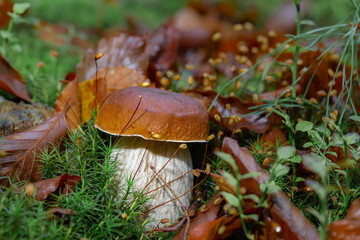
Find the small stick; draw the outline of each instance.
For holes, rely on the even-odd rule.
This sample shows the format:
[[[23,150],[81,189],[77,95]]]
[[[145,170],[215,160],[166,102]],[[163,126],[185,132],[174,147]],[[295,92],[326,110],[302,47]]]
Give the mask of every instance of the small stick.
[[[149,167],[156,173],[158,177],[165,185],[177,199],[186,217],[187,222],[183,236],[183,240],[187,240],[188,232],[189,234],[190,224],[190,217],[187,210],[181,201],[177,196],[177,195],[174,191],[169,185],[156,171],[153,165]]]
[[[202,183],[209,175],[205,175],[207,176],[204,178],[197,184],[189,190],[176,198],[172,199],[157,206],[152,208],[151,209],[146,211],[145,213],[147,213],[159,207],[175,200],[177,200],[177,198],[180,198],[184,196],[188,193],[190,192]],[[205,172],[204,170],[203,172]],[[210,174],[211,176],[211,173]]]
[[[155,176],[153,176],[153,177],[147,184],[143,189],[141,192],[143,193],[145,190],[156,177],[165,167],[174,157],[176,153],[180,150],[180,147],[178,147],[175,152],[174,152],[170,158],[159,171],[160,172],[156,172],[155,170]]]
[[[187,174],[191,172],[191,170],[190,170],[181,176],[168,182],[168,184],[169,184],[182,178],[187,175]],[[150,193],[158,190],[166,186],[164,185],[166,184],[162,185],[161,186],[149,191],[145,193],[142,194],[145,195],[146,195]]]

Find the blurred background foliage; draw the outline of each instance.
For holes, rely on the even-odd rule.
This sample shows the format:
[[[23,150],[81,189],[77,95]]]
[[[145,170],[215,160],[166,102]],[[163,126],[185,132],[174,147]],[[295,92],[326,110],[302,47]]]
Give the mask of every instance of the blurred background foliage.
[[[60,0],[28,0],[31,4],[30,15],[52,23],[71,23],[78,27],[83,28],[102,27],[106,28],[116,26],[126,26],[124,19],[130,15],[138,22],[152,28],[156,28],[158,26],[182,7],[189,1],[183,0]],[[333,24],[347,17],[351,13],[351,8],[346,0],[303,0],[307,6],[307,13],[304,19],[311,19],[320,26]],[[277,0],[253,0],[249,1],[241,0],[208,0],[214,2],[222,3],[224,2],[231,6],[235,6],[237,11],[244,14],[255,12],[258,19],[257,24],[261,27],[267,19],[272,16],[281,5],[293,1]],[[197,1],[191,0],[192,3]]]

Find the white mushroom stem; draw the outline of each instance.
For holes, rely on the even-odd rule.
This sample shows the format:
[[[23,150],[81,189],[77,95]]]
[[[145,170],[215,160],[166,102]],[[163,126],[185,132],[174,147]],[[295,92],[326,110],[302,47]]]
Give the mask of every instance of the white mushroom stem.
[[[115,160],[118,168],[119,187],[123,189],[127,187],[126,180],[131,174],[131,180],[136,172],[134,187],[135,191],[146,193],[158,188],[159,189],[150,193],[152,197],[148,202],[147,206],[148,210],[153,208],[175,198],[175,196],[165,187],[163,182],[159,179],[151,168],[152,165],[155,170],[169,185],[179,197],[191,189],[193,185],[193,176],[191,173],[173,182],[169,182],[182,176],[192,169],[192,162],[190,153],[188,148],[177,150],[181,143],[171,142],[165,142],[146,140],[139,137],[121,137],[119,143],[120,148],[116,148],[111,155],[112,160]],[[148,213],[148,218],[151,222],[144,227],[148,230],[153,230],[158,224],[158,222],[165,218],[169,219],[168,224],[174,224],[179,217],[185,216],[178,201],[174,200],[153,210]],[[179,198],[187,209],[190,205],[191,192]],[[176,155],[172,156],[176,151]],[[158,227],[165,227],[161,225]]]

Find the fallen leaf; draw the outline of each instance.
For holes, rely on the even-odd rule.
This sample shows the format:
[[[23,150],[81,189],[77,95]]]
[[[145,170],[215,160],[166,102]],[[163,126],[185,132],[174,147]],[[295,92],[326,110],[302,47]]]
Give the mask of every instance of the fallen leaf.
[[[328,225],[328,240],[356,240],[360,239],[360,199],[356,199],[351,205],[345,218],[332,223]]]
[[[221,204],[214,204],[215,200],[222,196],[219,194],[221,193],[217,193],[210,202],[209,202],[200,208],[196,213],[195,217],[191,219],[189,235],[191,240],[192,239],[209,239],[205,237],[208,236],[209,229],[214,229],[217,222],[216,221]],[[184,227],[174,238],[174,240],[178,239],[182,239],[182,238],[184,231]]]
[[[11,65],[0,53],[0,90],[3,90],[16,96],[28,102],[32,102],[25,86],[25,82],[23,78],[19,72],[14,68]]]
[[[59,218],[60,218],[66,215],[77,215],[77,212],[70,209],[66,209],[57,207],[52,207],[46,214],[49,216],[55,216]]]
[[[21,133],[8,136],[4,140],[0,140],[0,152],[5,152],[9,153],[5,156],[0,157],[0,175],[8,177],[15,180],[15,182],[29,180],[34,182],[42,180],[40,173],[40,162],[36,159],[38,154],[42,153],[46,148],[50,148],[59,144],[62,137],[66,136],[69,126],[66,120],[64,111],[56,113],[48,120],[39,125],[29,129]],[[0,179],[0,185],[8,185],[9,180],[7,177]]]
[[[86,49],[94,47],[92,43],[78,36],[71,36],[67,27],[59,24],[53,24],[40,20],[36,26],[35,25],[35,30],[37,30],[39,34],[38,34],[41,38],[43,41],[48,42],[52,44],[63,45],[67,44],[70,37],[70,44],[78,46],[84,49]]]
[[[286,87],[282,88],[280,88],[276,90],[269,92],[265,92],[261,94],[259,98],[260,100],[260,101],[264,102],[264,100],[272,100],[278,97],[282,94],[286,92],[289,89]],[[297,83],[296,88],[296,92],[298,93],[300,89],[300,87]]]
[[[247,148],[239,146],[238,142],[234,139],[227,137],[225,137],[223,141],[222,147],[222,151],[226,153],[231,154],[234,159],[240,173],[240,174],[244,174],[252,172],[257,172],[262,174],[259,176],[243,179],[240,186],[244,186],[248,192],[254,193],[260,196],[262,195],[260,188],[260,184],[268,180],[269,176],[263,170],[250,153]]]
[[[216,123],[229,129],[233,131],[237,129],[248,129],[257,133],[262,133],[266,131],[268,127],[267,119],[262,117],[258,114],[242,117],[238,123],[234,122],[229,126],[229,120],[231,116],[236,115],[238,116],[248,114],[253,111],[248,108],[256,105],[255,104],[241,101],[238,97],[225,97],[219,96],[216,101],[214,106],[210,112],[210,118]],[[217,94],[215,91],[208,91],[193,90],[182,93],[184,94],[193,97],[203,103],[207,110],[215,98]],[[216,114],[221,117],[219,122],[215,116]],[[227,103],[229,107],[230,105],[230,110],[226,107]]]
[[[101,58],[97,60],[98,70],[99,71],[107,67],[110,68],[119,67],[123,66],[146,74],[149,63],[149,58],[145,51],[146,45],[145,40],[139,37],[135,36],[130,36],[124,33],[123,33],[107,38],[102,38],[98,43],[96,52],[94,49],[88,49],[85,54],[83,60],[77,67],[77,76],[79,80],[79,83],[92,78],[96,75],[95,54],[99,52],[105,53]]]
[[[69,127],[73,133],[77,128],[80,123],[80,106],[78,96],[78,81],[77,79],[75,80],[70,82],[62,91],[60,95],[57,99],[55,103],[55,113],[60,112],[65,112],[65,116],[68,123]]]
[[[12,12],[13,8],[13,2],[10,0],[4,0],[0,2],[0,29],[5,28],[8,24],[9,23],[11,18],[10,17],[8,14],[8,12]]]
[[[301,211],[292,204],[284,193],[279,191],[271,196],[270,212],[269,214],[273,221],[279,224],[284,239],[319,239],[319,235],[315,228],[304,216]],[[239,170],[240,174],[244,174],[252,172],[261,172],[260,176],[250,178],[242,180],[241,186],[244,186],[248,191],[261,196],[260,185],[268,179],[269,175],[264,172],[253,157],[246,148],[239,146],[236,140],[228,137],[225,137],[223,141],[222,150],[223,152],[231,154],[235,161]]]
[[[10,17],[7,13],[12,11],[14,3],[10,0],[4,0],[0,2],[0,29],[6,27],[9,23],[11,18]]]
[[[35,199],[39,201],[45,200],[45,199],[49,197],[50,194],[54,194],[58,195],[59,193],[64,194],[62,195],[68,194],[72,191],[76,184],[76,183],[81,181],[81,177],[74,175],[70,175],[66,173],[62,175],[61,176],[32,183],[34,185],[35,189]]]
[[[281,146],[285,145],[289,145],[287,140],[284,134],[283,133],[279,128],[276,127],[270,131],[262,136],[259,141],[262,143],[263,149],[268,149],[272,147],[275,147],[279,145]]]
[[[150,58],[150,59],[154,64],[157,69],[164,72],[169,69],[175,62],[177,57],[179,45],[180,34],[178,29],[174,25],[171,21],[169,21],[161,26],[149,37],[147,46],[146,47],[146,51]]]
[[[104,99],[110,95],[113,91],[119,90],[126,87],[141,86],[142,83],[147,82],[151,88],[153,84],[147,79],[144,73],[122,66],[118,67],[108,68],[101,69],[98,73],[98,84],[98,90],[96,93],[96,85],[95,76],[91,79],[87,80],[83,82],[79,85],[79,91],[81,107],[81,120],[82,124],[83,124],[92,117],[93,112],[95,108],[95,99],[97,93],[97,108],[99,108]]]

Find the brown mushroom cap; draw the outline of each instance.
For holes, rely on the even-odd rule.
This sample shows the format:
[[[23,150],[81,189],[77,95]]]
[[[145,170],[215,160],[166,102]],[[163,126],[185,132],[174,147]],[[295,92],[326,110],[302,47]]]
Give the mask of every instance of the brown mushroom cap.
[[[112,93],[104,102],[98,112],[95,122],[95,127],[103,131],[113,135],[130,136],[139,136],[143,138],[160,141],[183,142],[205,142],[209,131],[209,120],[207,111],[203,105],[193,98],[180,94],[169,91],[154,88],[136,87],[128,87]],[[139,104],[140,98],[142,103]]]

